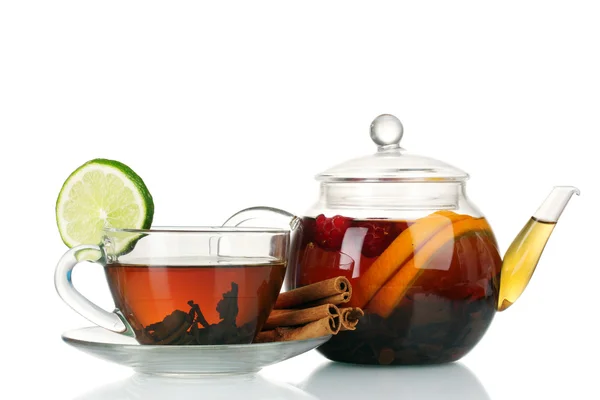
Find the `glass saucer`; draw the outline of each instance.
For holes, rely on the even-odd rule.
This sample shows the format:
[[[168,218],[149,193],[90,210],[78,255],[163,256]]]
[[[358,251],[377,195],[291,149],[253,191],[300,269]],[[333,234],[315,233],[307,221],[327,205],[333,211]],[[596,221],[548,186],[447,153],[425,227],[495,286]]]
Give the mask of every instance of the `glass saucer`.
[[[62,336],[63,341],[79,350],[105,360],[133,368],[137,372],[154,374],[181,375],[247,374],[256,372],[265,367],[291,358],[314,349],[330,339],[331,335],[308,340],[238,345],[216,345],[194,346],[179,345],[175,346],[162,345],[158,346],[148,345],[141,345],[133,338],[112,332],[100,327],[87,327],[64,332]]]

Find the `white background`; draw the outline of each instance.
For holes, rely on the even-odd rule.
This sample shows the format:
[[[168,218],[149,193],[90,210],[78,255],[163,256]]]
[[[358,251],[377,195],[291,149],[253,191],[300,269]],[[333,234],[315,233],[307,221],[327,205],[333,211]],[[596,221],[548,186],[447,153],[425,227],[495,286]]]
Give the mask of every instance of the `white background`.
[[[142,176],[155,198],[155,225],[217,225],[238,209],[254,205],[270,205],[301,214],[316,198],[318,186],[312,176],[335,163],[376,151],[367,133],[371,120],[380,113],[395,113],[405,124],[402,146],[413,152],[440,158],[471,173],[467,192],[492,223],[503,251],[554,185],[576,185],[582,194],[572,199],[550,240],[529,288],[514,306],[497,317],[481,343],[450,372],[457,376],[452,390],[441,384],[453,374],[410,369],[364,373],[362,381],[351,374],[328,372],[340,398],[425,398],[437,384],[446,389],[436,398],[512,399],[543,398],[550,394],[584,399],[599,397],[596,383],[599,265],[597,236],[600,109],[599,7],[595,1],[433,1],[407,2],[307,1],[294,3],[278,1],[215,2],[177,1],[20,1],[0,2],[0,83],[1,243],[0,337],[3,371],[1,390],[18,399],[27,395],[69,399],[130,375],[130,370],[95,359],[65,345],[59,337],[63,330],[90,325],[58,299],[52,284],[55,263],[65,250],[55,225],[54,206],[61,185],[70,172],[89,159],[101,157],[122,160]],[[263,371],[266,378],[301,385],[324,360],[315,351]],[[81,291],[110,310],[111,305],[100,267],[76,273],[75,281]],[[466,383],[471,377],[480,380],[484,392]]]

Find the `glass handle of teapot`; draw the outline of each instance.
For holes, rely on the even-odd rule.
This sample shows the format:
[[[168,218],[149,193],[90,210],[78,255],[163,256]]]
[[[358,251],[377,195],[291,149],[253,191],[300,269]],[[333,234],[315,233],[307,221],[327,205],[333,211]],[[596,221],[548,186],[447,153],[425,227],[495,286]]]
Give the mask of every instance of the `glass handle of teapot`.
[[[74,286],[72,280],[72,271],[80,262],[93,262],[104,266],[106,263],[105,253],[100,246],[94,245],[79,245],[68,250],[61,258],[56,266],[54,278],[55,287],[62,300],[74,310],[81,315],[95,324],[109,330],[133,336],[132,330],[126,322],[123,316],[119,315],[120,311],[110,312],[105,310],[93,303],[81,294]]]
[[[286,211],[277,208],[261,206],[244,209],[231,216],[222,226],[236,227],[244,225],[258,227],[282,228],[290,230],[290,241],[288,249],[288,258],[287,272],[288,278],[294,276],[296,270],[302,237],[302,219]],[[247,225],[252,221],[256,221],[256,225]],[[287,290],[287,285],[284,285],[283,291]]]
[[[261,206],[257,207],[252,207],[240,211],[231,216],[222,226],[240,226],[245,223],[252,220],[262,220],[268,222],[268,227],[288,227],[293,230],[298,222],[295,221],[300,219],[289,212],[277,208]],[[272,224],[276,222],[276,226]]]

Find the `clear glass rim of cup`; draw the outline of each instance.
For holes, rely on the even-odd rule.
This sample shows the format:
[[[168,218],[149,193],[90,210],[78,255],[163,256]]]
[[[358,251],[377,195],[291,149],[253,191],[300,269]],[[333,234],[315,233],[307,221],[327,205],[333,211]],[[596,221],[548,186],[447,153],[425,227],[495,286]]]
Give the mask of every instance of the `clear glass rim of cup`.
[[[128,228],[119,228],[107,226],[102,229],[107,233],[135,233],[144,234],[163,233],[167,234],[172,233],[192,234],[215,233],[266,233],[275,234],[288,233],[289,229],[269,227],[250,227],[246,226],[242,227],[224,226],[157,226],[146,229]]]

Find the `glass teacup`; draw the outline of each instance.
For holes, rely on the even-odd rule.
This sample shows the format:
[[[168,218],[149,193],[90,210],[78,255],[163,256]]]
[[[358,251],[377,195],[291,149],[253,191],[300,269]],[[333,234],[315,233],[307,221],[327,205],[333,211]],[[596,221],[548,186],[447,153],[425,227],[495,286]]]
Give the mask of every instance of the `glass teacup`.
[[[285,229],[229,227],[203,228],[165,228],[144,230],[105,228],[102,245],[80,245],[66,252],[57,265],[55,275],[55,286],[61,298],[77,312],[92,322],[112,331],[133,336],[142,345],[214,345],[251,343],[264,324],[274,305],[283,283],[290,255],[290,231]],[[90,301],[75,289],[71,279],[72,269],[84,260],[102,264],[115,306],[114,312],[108,312]]]

